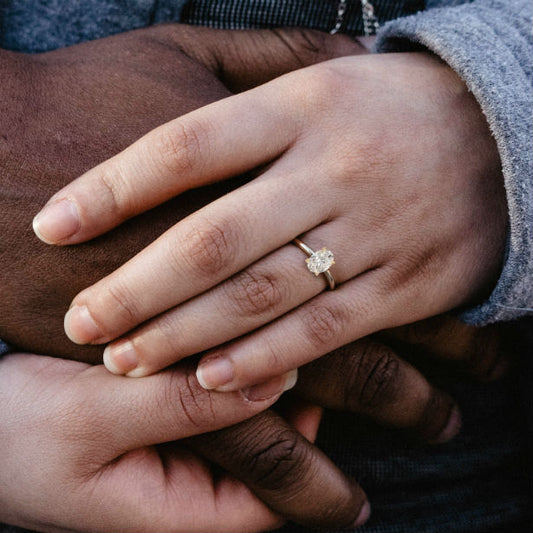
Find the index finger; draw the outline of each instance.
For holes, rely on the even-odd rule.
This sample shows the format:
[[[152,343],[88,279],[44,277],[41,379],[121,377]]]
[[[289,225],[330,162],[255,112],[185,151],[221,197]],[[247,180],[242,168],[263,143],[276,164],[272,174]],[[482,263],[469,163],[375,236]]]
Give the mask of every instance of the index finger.
[[[387,426],[401,428],[425,441],[436,444],[448,441],[457,434],[461,426],[461,417],[459,409],[452,397],[447,393],[431,384],[421,372],[401,358],[390,347],[367,338],[363,338],[334,351],[306,365],[300,369],[296,393],[306,400],[327,408],[357,413]]]
[[[150,209],[187,190],[240,174],[272,159],[288,147],[295,133],[296,121],[290,120],[292,109],[277,97],[280,93],[268,85],[230,97],[201,108],[156,128],[122,152],[78,178],[54,195],[34,220],[34,230],[39,238],[49,244],[75,244],[88,240],[109,230],[135,215]]]

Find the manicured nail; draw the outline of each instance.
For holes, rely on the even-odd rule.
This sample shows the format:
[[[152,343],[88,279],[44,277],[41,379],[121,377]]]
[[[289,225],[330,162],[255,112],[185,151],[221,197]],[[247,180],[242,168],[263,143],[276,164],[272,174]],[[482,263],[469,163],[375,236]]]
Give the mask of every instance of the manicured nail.
[[[298,373],[297,369],[295,369],[281,376],[278,376],[264,383],[253,386],[243,390],[243,395],[250,401],[255,401],[266,400],[283,393],[293,388],[297,381]]]
[[[78,232],[81,226],[81,221],[78,208],[74,202],[66,199],[62,199],[48,204],[36,215],[33,221],[33,228],[36,235],[44,242],[50,244],[55,244],[65,240]]]
[[[451,411],[447,424],[441,432],[436,438],[431,441],[432,444],[438,444],[446,442],[450,440],[458,434],[461,428],[462,424],[462,418],[459,410],[457,406],[454,406]]]
[[[104,349],[103,360],[104,364],[111,373],[121,375],[128,374],[138,367],[138,356],[132,342],[128,341],[121,341],[113,345],[109,345]]]
[[[70,340],[77,344],[87,344],[102,337],[101,331],[99,329],[86,306],[81,306],[75,305],[66,313],[64,321],[64,328],[66,333]]]
[[[366,523],[370,516],[371,512],[371,508],[370,504],[367,500],[363,505],[363,506],[353,526],[354,527],[358,527]]]
[[[199,364],[196,373],[197,380],[203,388],[209,390],[218,389],[230,383],[234,380],[235,376],[233,365],[228,359],[221,357],[215,357]]]

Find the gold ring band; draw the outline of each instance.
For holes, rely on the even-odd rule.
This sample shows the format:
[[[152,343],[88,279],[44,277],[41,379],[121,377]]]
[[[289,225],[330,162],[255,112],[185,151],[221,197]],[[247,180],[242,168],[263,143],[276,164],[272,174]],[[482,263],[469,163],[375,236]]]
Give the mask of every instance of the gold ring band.
[[[306,260],[308,270],[317,276],[320,274],[324,275],[328,283],[329,289],[333,290],[336,286],[334,278],[329,269],[335,263],[333,253],[325,248],[325,247],[315,253],[309,246],[296,237],[292,242],[309,257]]]

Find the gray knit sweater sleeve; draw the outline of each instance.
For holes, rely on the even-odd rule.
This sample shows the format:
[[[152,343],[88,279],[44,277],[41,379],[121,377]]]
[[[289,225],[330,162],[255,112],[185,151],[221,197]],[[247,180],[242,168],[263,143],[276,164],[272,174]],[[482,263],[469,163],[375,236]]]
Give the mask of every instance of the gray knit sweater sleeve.
[[[532,76],[533,38],[532,33],[533,3],[529,0],[477,0],[463,5],[431,8],[416,15],[391,21],[379,32],[376,47],[377,52],[408,51],[423,46],[440,56],[460,75],[479,102],[496,140],[502,162],[509,212],[510,227],[506,258],[500,278],[489,299],[477,307],[463,313],[461,318],[470,323],[482,325],[492,322],[510,320],[533,312],[533,119]]]

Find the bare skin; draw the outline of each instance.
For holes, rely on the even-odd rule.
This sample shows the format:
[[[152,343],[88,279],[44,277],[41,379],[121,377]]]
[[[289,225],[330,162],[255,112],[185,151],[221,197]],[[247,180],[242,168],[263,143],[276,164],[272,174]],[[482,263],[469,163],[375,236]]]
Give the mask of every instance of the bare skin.
[[[507,225],[506,203],[497,149],[480,108],[464,84],[448,66],[426,53],[345,56],[293,72],[249,91],[199,109],[156,129],[116,156],[94,168],[55,194],[35,221],[36,231],[44,240],[63,245],[83,242],[182,192],[263,166],[256,178],[176,224],[126,264],[75,297],[65,318],[65,330],[73,341],[82,344],[108,344],[103,360],[110,371],[137,377],[148,375],[189,355],[207,351],[198,366],[198,378],[204,387],[221,391],[238,390],[300,366],[344,344],[380,330],[413,322],[476,302],[487,295],[496,282],[502,264]],[[335,253],[336,263],[330,268],[339,288],[324,292],[324,276],[313,277],[304,267],[302,253],[290,241],[299,235],[315,251],[327,244]],[[201,339],[194,335],[201,323],[205,325]],[[230,127],[238,116],[239,127]]]
[[[157,509],[159,521],[170,531],[190,531],[196,508],[184,517],[182,509],[191,503],[172,495],[192,486],[208,492],[194,503],[212,509],[196,527],[259,530],[280,524],[279,515],[313,526],[342,527],[364,520],[368,513],[363,490],[346,478],[296,431],[314,439],[320,415],[316,409],[298,408],[292,426],[271,412],[261,413],[238,425],[177,445],[155,448],[152,444],[213,430],[252,415],[274,402],[293,377],[285,375],[227,398],[192,387],[194,394],[181,394],[180,388],[160,399],[168,384],[193,383],[188,364],[141,384],[108,375],[100,367],[93,369],[81,364],[23,355],[13,355],[3,361],[2,409],[17,405],[3,413],[2,442],[8,443],[10,461],[0,469],[7,477],[28,461],[38,450],[48,450],[47,474],[30,468],[25,484],[18,484],[19,491],[0,494],[5,513],[0,520],[44,531],[71,529],[146,531]],[[222,34],[184,28],[168,27],[133,33],[31,58],[9,53],[2,54],[3,67],[13,72],[1,89],[4,102],[19,102],[20,106],[7,106],[2,116],[5,135],[0,146],[3,171],[1,223],[4,239],[0,254],[3,304],[0,336],[25,349],[94,363],[101,361],[102,347],[73,345],[62,332],[62,316],[74,294],[118,267],[176,222],[240,184],[226,182],[174,200],[81,247],[49,248],[31,237],[30,220],[47,196],[82,172],[126,146],[158,124],[213,101],[307,63],[362,50],[343,38],[327,41],[313,33],[293,32],[291,53],[277,33],[265,32],[226,36],[228,45],[221,48]],[[386,424],[408,429],[427,441],[451,439],[461,425],[453,402],[384,344],[363,339],[301,370],[297,393],[324,406],[364,413]],[[132,478],[150,477],[160,487],[161,501],[146,500],[132,513],[128,506],[114,505],[117,489]],[[243,45],[239,38],[252,39],[259,49],[276,49],[277,62],[251,79],[249,72],[258,55],[232,61],[232,51],[254,49]],[[229,420],[223,407],[217,420],[198,420],[198,427],[191,431],[182,417],[212,396],[217,404],[239,414]],[[134,431],[140,408],[149,419],[152,405],[159,405],[157,433]],[[231,473],[217,486],[205,458],[221,464]],[[150,401],[137,409],[122,409],[139,388]],[[279,449],[286,454],[282,463],[294,466],[265,479],[264,473],[280,461]],[[118,425],[124,428],[124,441],[107,447],[109,432]],[[134,484],[130,494],[120,494],[122,503],[137,500],[143,484]],[[107,506],[89,496],[94,492],[112,495]],[[250,509],[240,523],[234,522],[234,508]],[[20,412],[27,413],[27,430],[18,431]],[[264,431],[260,446],[250,444],[259,427]],[[318,478],[303,483],[300,473],[313,471]],[[81,426],[101,428],[98,434],[79,433]],[[335,371],[349,362],[354,375]],[[183,487],[176,480],[186,469],[189,474]],[[458,329],[455,337],[473,338],[467,330]],[[47,490],[50,486],[71,488],[63,493]],[[69,506],[58,505],[56,499],[69,496]],[[315,491],[328,479],[330,491]],[[82,458],[91,457],[90,477]],[[172,506],[162,509],[159,504],[171,498]],[[378,390],[370,399],[360,391]],[[465,359],[465,351],[456,351],[454,358]],[[114,390],[111,396],[95,394],[102,390]],[[302,50],[295,66],[294,48]],[[58,425],[57,412],[68,413]],[[192,58],[181,52],[182,47],[196,55]],[[278,514],[273,515],[253,494]],[[176,404],[187,408],[174,414]],[[444,321],[442,331],[454,329]],[[193,445],[198,457],[186,450]],[[50,495],[43,507],[42,494]],[[65,380],[72,383],[65,394]],[[69,435],[77,435],[74,447]],[[37,396],[40,410],[33,409]],[[169,429],[168,416],[175,417]],[[322,511],[335,508],[333,515]]]

